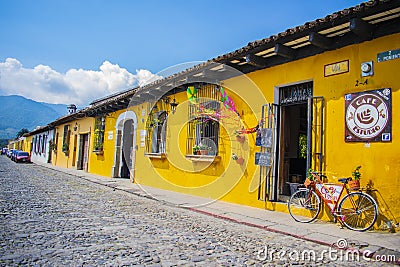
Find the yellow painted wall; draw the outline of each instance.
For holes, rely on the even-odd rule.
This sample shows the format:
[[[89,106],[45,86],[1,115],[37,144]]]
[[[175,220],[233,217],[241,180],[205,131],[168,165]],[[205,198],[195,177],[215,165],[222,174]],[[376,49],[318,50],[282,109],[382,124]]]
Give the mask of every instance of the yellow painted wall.
[[[400,116],[399,105],[399,92],[400,82],[396,74],[400,69],[400,59],[376,63],[377,53],[400,48],[400,33],[358,44],[255,72],[246,75],[256,84],[267,100],[263,102],[251,93],[252,87],[244,77],[238,77],[224,82],[224,86],[230,89],[242,119],[248,128],[256,125],[262,104],[275,102],[277,92],[275,88],[289,84],[312,80],[314,96],[323,96],[326,102],[325,131],[325,155],[324,170],[331,182],[336,181],[338,177],[349,177],[356,166],[362,165],[362,187],[371,182],[376,190],[374,194],[379,203],[383,216],[390,217],[390,212],[398,221],[400,213],[397,191],[400,185],[400,161],[397,154],[400,149],[400,143],[397,137],[400,129],[396,119]],[[220,199],[231,202],[281,211],[287,211],[286,204],[257,201],[256,188],[258,169],[254,165],[254,153],[259,150],[254,145],[255,134],[247,136],[249,142],[238,146],[237,142],[228,138],[231,129],[222,132],[219,161],[211,164],[188,161],[185,157],[185,123],[187,115],[187,108],[184,103],[187,98],[185,93],[175,95],[179,105],[176,113],[169,116],[167,139],[167,159],[154,159],[144,156],[144,148],[140,147],[139,140],[136,140],[139,147],[136,156],[136,182],[165,189],[207,197]],[[386,143],[348,143],[344,141],[345,118],[344,109],[344,94],[384,88],[392,87],[392,131],[393,141]],[[324,65],[349,59],[349,72],[324,78]],[[366,81],[361,76],[361,62],[374,60],[375,75],[368,77],[368,84],[356,86],[357,81]],[[240,166],[231,160],[231,152],[237,150],[246,155],[246,166]],[[145,129],[146,116],[141,115],[146,106],[142,105],[134,108],[139,120],[138,130]]]
[[[224,86],[228,93],[234,101],[240,117],[232,111],[223,109],[220,127],[219,152],[218,156],[212,163],[186,159],[186,140],[187,134],[186,123],[188,119],[188,104],[186,92],[175,94],[176,101],[180,103],[175,114],[169,113],[167,131],[167,158],[154,158],[143,156],[145,152],[144,147],[140,147],[140,141],[136,157],[136,170],[135,181],[138,183],[184,193],[207,197],[213,199],[219,199],[263,208],[265,203],[257,201],[258,168],[254,165],[254,153],[260,149],[255,146],[255,134],[246,135],[245,143],[241,143],[236,140],[234,132],[241,129],[255,127],[259,119],[256,115],[260,114],[261,106],[266,101],[251,81],[243,77],[232,84],[227,82]],[[147,115],[143,116],[142,110],[147,110],[147,103],[133,108],[139,116],[139,130],[144,130]],[[242,165],[237,164],[232,158],[233,153],[246,159]]]
[[[58,138],[55,142],[57,145],[56,151],[53,153],[52,164],[58,166],[68,168],[76,168],[77,166],[76,162],[78,159],[80,134],[90,134],[89,144],[90,146],[89,150],[91,151],[92,147],[91,139],[93,134],[93,118],[87,117],[88,118],[78,119],[55,127],[55,140],[58,132]],[[69,142],[68,144],[69,148],[68,153],[64,153],[62,150],[63,143],[64,127],[65,125],[69,125],[70,135]],[[74,139],[76,135],[77,140],[76,147],[74,148]],[[74,156],[74,149],[76,150],[75,160],[73,160]],[[89,151],[89,162],[90,160],[91,154]]]
[[[31,154],[32,146],[33,136],[28,136],[25,138],[23,151],[27,152]]]
[[[104,136],[103,154],[96,154],[93,150],[94,139],[94,135],[92,135],[91,142],[91,148],[90,153],[91,153],[89,165],[89,172],[108,177],[112,177],[112,168],[114,164],[115,150],[116,130],[115,126],[119,115],[127,110],[121,110],[109,114],[106,116]],[[92,130],[94,127],[94,118],[93,123]]]
[[[400,160],[398,156],[400,149],[400,140],[396,138],[400,130],[397,122],[400,112],[398,108],[400,99],[400,81],[396,75],[400,70],[400,59],[377,63],[377,53],[400,48],[400,33],[360,44],[351,46],[287,64],[249,74],[265,94],[269,101],[273,101],[274,87],[311,79],[314,83],[313,90],[315,96],[323,96],[326,102],[325,131],[325,173],[329,176],[329,181],[334,182],[340,177],[349,177],[356,166],[362,165],[362,174],[361,185],[365,187],[370,182],[377,191],[374,193],[384,214],[390,212],[398,219],[400,215],[400,208],[397,204],[400,199],[397,193],[400,183]],[[377,142],[368,144],[362,143],[346,143],[344,138],[345,120],[345,107],[344,94],[379,89],[387,87],[392,88],[392,131],[393,141],[387,143]],[[333,76],[324,77],[324,65],[333,63],[348,59],[350,72]],[[374,76],[361,78],[361,62],[374,60]],[[368,78],[368,84],[356,86],[357,81],[363,82]]]
[[[10,142],[9,141],[8,148],[9,149],[16,149],[28,152],[30,152],[31,145],[32,139],[32,137],[30,136],[28,137],[21,137],[17,139]]]

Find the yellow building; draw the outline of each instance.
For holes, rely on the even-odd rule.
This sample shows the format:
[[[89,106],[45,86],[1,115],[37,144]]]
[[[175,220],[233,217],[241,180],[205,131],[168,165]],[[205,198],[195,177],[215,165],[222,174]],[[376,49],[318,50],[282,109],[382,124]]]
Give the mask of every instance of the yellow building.
[[[400,144],[396,137],[400,127],[396,121],[400,97],[400,82],[395,75],[400,69],[400,7],[398,1],[372,1],[305,24],[268,38],[250,43],[245,47],[149,84],[94,101],[87,108],[48,124],[55,129],[53,165],[81,169],[104,176],[130,178],[133,182],[174,191],[261,208],[287,212],[287,202],[293,189],[304,181],[310,169],[326,174],[329,182],[336,182],[338,177],[349,177],[357,166],[362,166],[361,186],[370,188],[380,207],[379,227],[390,221],[398,223],[400,214],[397,191],[400,185],[400,166],[397,154]]]
[[[115,156],[117,149],[115,143],[120,134],[114,126],[120,115],[128,106],[129,100],[135,92],[135,90],[129,90],[105,98],[93,101],[90,106],[79,111],[71,110],[69,114],[50,123],[48,127],[54,130],[53,139],[51,143],[52,149],[51,163],[57,166],[81,170],[109,177],[125,177],[129,178],[129,171],[126,166],[121,170],[123,166],[114,166],[116,159],[119,164],[120,158]]]
[[[400,83],[394,74],[399,70],[400,49],[399,16],[399,7],[396,1],[383,2],[374,1],[289,30],[275,36],[254,42],[238,50],[138,89],[131,102],[129,110],[113,115],[111,124],[119,131],[114,134],[130,138],[117,139],[115,159],[128,158],[132,179],[137,183],[271,210],[286,211],[286,204],[291,192],[289,187],[303,182],[309,168],[327,174],[328,181],[335,182],[340,177],[349,177],[357,166],[362,165],[361,186],[372,188],[381,210],[381,215],[378,226],[388,221],[398,221],[400,212],[396,190],[399,186],[399,162],[396,155],[400,148],[395,136],[399,130],[396,123],[392,123],[392,118],[396,118]],[[236,138],[236,134],[251,132],[259,124],[259,132],[269,145],[258,147],[256,133],[242,134],[243,142]],[[207,155],[197,155],[193,150],[203,146],[208,150]],[[125,127],[121,122],[128,116],[132,125]],[[197,100],[189,99],[197,93]],[[177,107],[171,103],[179,103]]]
[[[93,118],[83,118],[75,117],[73,113],[64,120],[58,120],[54,125],[54,144],[52,162],[54,165],[62,167],[88,170],[88,165],[90,154],[89,142],[91,135],[91,130],[93,126]]]

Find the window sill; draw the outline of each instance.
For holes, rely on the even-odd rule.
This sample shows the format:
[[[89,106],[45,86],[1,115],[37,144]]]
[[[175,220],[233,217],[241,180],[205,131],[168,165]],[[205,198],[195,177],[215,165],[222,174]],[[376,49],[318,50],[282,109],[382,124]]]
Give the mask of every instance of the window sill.
[[[222,159],[221,158],[220,156],[208,155],[194,155],[188,154],[190,155],[186,155],[186,159],[190,160],[194,162],[218,162]]]
[[[167,157],[165,153],[145,153],[145,156],[149,158],[160,159],[166,159]]]

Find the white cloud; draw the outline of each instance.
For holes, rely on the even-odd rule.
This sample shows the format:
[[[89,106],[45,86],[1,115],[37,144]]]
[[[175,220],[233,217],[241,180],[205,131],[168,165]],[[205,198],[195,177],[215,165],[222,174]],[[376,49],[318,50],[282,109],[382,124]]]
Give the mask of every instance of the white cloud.
[[[105,60],[98,70],[69,69],[65,74],[60,73],[45,65],[38,65],[32,69],[26,68],[16,59],[12,58],[7,58],[4,62],[0,62],[0,95],[6,95],[17,94],[38,101],[42,101],[50,103],[57,103],[68,104],[73,103],[79,105],[86,105],[95,99],[140,85],[141,86],[160,77],[147,70],[136,70],[136,74],[131,73],[117,64],[113,64]]]

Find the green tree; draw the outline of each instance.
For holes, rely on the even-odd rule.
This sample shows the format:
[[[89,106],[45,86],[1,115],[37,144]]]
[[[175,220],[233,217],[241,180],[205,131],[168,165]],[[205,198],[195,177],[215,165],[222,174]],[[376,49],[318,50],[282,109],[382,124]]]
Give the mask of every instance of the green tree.
[[[18,138],[22,136],[26,133],[29,133],[29,130],[25,128],[23,128],[17,133],[16,138]]]

